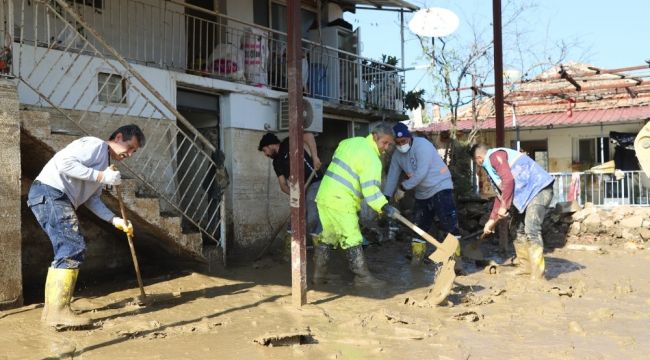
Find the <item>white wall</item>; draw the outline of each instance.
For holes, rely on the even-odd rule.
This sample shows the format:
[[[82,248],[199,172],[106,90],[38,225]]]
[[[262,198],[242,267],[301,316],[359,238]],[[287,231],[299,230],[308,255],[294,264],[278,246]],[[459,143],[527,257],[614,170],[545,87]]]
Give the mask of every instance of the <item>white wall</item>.
[[[153,102],[148,104],[145,100],[135,89],[139,89],[147,95],[146,91],[134,78],[132,84],[127,87],[128,95],[126,104],[120,105],[106,105],[98,101],[97,97],[98,89],[98,72],[108,72],[127,77],[123,67],[115,61],[75,54],[67,53],[57,50],[50,50],[24,45],[21,52],[14,51],[14,64],[21,75],[33,87],[46,96],[56,105],[65,109],[86,110],[94,112],[103,112],[119,114],[128,114],[134,116],[160,118],[164,116],[171,119],[176,118],[152,96],[148,98]],[[168,71],[137,65],[133,67],[168,101],[174,106],[176,95],[176,86]],[[23,82],[19,82],[18,92],[21,104],[44,106],[51,106],[27,86]]]
[[[576,144],[578,139],[601,137],[601,128],[599,124],[595,126],[587,126],[567,128],[547,129],[538,129],[520,130],[520,141],[535,140],[547,140],[548,147],[549,167],[549,172],[555,172],[570,171]],[[603,125],[602,133],[608,138],[610,131],[627,132],[637,132],[643,127],[643,122],[634,123],[607,125]],[[511,142],[516,140],[516,134],[513,130],[505,133],[505,141],[507,147]],[[610,145],[610,160],[614,153],[614,148]]]
[[[222,98],[222,126],[227,128],[234,127],[242,129],[257,130],[263,131],[268,130],[272,131],[277,129],[277,117],[278,101],[274,99],[270,99],[252,95],[232,93]]]
[[[253,15],[253,0],[228,0],[226,6],[226,12],[228,16],[238,19],[251,24],[254,22]],[[236,24],[228,24],[233,26]]]

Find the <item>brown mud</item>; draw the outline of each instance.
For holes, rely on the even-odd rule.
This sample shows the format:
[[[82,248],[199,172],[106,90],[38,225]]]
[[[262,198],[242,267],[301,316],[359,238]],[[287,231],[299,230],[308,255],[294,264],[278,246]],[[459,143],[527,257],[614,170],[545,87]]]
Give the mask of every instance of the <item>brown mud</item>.
[[[41,327],[39,320],[41,309],[33,305],[3,312],[0,317],[0,359],[74,358],[79,359],[185,359],[209,358],[230,359],[371,359],[645,359],[650,350],[650,252],[642,247],[608,247],[601,252],[558,249],[546,254],[547,282],[533,283],[528,277],[512,275],[510,265],[502,264],[495,273],[468,265],[469,275],[457,277],[447,302],[442,306],[431,307],[425,300],[434,272],[430,264],[414,269],[406,258],[408,243],[392,243],[367,249],[371,270],[389,284],[386,289],[375,291],[354,288],[343,257],[338,255],[329,268],[343,276],[342,281],[310,289],[308,293],[309,304],[299,310],[291,306],[289,265],[266,259],[249,266],[223,269],[210,274],[187,272],[153,279],[143,278],[151,304],[139,307],[133,299],[140,293],[135,282],[97,285],[79,292],[73,306],[96,319],[94,328],[74,331],[56,331]]]

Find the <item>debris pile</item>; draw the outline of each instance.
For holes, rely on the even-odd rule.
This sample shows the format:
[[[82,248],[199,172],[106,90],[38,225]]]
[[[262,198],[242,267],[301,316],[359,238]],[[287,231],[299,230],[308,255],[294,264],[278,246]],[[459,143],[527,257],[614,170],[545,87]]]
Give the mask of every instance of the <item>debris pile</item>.
[[[599,208],[590,203],[586,203],[584,208],[572,213],[559,205],[548,213],[543,224],[545,244],[552,247],[563,246],[565,242],[574,243],[593,243],[611,245],[633,242],[642,243],[650,240],[650,208],[627,206],[619,206],[611,208]]]

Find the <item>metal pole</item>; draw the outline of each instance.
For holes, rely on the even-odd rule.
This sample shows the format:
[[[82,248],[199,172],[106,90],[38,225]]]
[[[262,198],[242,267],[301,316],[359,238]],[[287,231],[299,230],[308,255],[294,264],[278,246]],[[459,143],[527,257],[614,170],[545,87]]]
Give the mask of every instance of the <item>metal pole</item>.
[[[290,202],[292,234],[291,249],[292,293],[293,306],[300,307],[306,303],[306,257],[305,234],[305,206],[304,175],[303,120],[301,65],[302,58],[301,37],[300,0],[288,0],[287,4],[288,24],[288,47],[287,51],[288,71],[289,119],[290,154]]]
[[[501,9],[501,0],[493,0],[493,25],[494,47],[494,62],[495,92],[496,147],[504,147],[504,115],[503,102],[504,98],[503,87],[503,70],[502,47],[502,32]]]
[[[511,124],[515,127],[516,131],[516,150],[519,151],[521,150],[520,141],[520,129],[517,121],[515,105],[513,103],[512,108],[512,120],[513,124]]]
[[[400,29],[401,49],[401,66],[403,70],[405,67],[405,47],[404,26],[404,14],[403,10],[400,10]]]
[[[605,162],[604,157],[604,134],[603,125],[601,122],[600,127],[600,161],[602,165]]]

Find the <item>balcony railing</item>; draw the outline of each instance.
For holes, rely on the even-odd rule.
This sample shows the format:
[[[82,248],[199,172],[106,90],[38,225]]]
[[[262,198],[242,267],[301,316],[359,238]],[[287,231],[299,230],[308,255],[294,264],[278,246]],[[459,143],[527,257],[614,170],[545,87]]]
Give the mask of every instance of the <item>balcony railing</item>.
[[[175,1],[156,1],[112,0],[103,2],[101,10],[87,5],[75,4],[83,18],[125,58],[134,63],[279,90],[287,92],[287,34],[278,31],[244,22],[237,19]],[[401,69],[334,48],[303,40],[304,58],[302,64],[303,90],[305,95],[335,103],[346,104],[364,108],[399,111],[403,111],[403,74]],[[40,46],[50,46],[54,41],[58,47],[81,51],[83,42],[65,28],[57,29],[47,23],[53,14],[34,9],[14,12],[26,16],[25,23],[33,21],[47,25],[23,28],[23,42],[32,42]]]
[[[617,206],[621,205],[650,206],[650,179],[643,171],[618,171],[614,173],[591,173],[587,172],[571,173],[551,173],[555,177],[554,190],[554,197],[552,206],[558,202],[576,200],[581,205],[590,202],[597,206]]]

